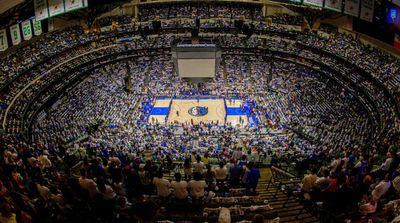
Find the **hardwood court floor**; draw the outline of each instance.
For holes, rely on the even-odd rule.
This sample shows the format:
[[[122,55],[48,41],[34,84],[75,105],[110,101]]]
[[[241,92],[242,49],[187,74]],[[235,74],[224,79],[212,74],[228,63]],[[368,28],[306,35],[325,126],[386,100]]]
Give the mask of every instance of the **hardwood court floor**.
[[[200,99],[199,101],[195,100],[189,100],[173,99],[172,103],[168,118],[168,122],[188,123],[189,125],[193,120],[193,124],[198,124],[201,122],[205,123],[218,122],[222,124],[225,122],[226,111],[224,104],[224,99],[216,99],[208,100]],[[189,109],[196,106],[201,106],[208,107],[208,112],[206,115],[197,117],[189,114]],[[179,115],[176,114],[178,110]]]
[[[155,102],[154,107],[169,107],[169,106],[171,99],[165,99],[159,100],[158,98]]]
[[[161,115],[151,115],[149,118],[148,123],[153,124],[165,124],[165,116]]]

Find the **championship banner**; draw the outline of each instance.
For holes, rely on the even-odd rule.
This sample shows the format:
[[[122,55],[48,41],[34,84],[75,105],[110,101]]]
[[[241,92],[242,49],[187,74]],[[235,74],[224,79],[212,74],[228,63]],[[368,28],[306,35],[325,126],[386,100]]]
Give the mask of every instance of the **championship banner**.
[[[55,16],[61,14],[65,12],[64,3],[64,1],[62,0],[48,0],[49,8],[49,16]]]
[[[324,8],[339,12],[343,11],[342,10],[342,0],[325,0]]]
[[[16,24],[12,26],[11,25],[10,30],[11,38],[13,45],[16,45],[20,43],[21,41],[21,35],[20,31],[19,24]]]
[[[323,7],[323,0],[304,0],[303,3],[303,4],[315,6],[319,7]]]
[[[88,7],[88,0],[83,0],[83,5],[84,7]]]
[[[29,20],[25,20],[27,21],[22,22],[22,30],[23,38],[24,40],[28,40],[32,38],[33,34],[32,35],[32,30],[31,21]]]
[[[346,0],[345,3],[344,13],[350,15],[355,16],[353,17],[357,17],[359,16],[359,12],[360,0]]]
[[[42,30],[41,21],[38,21],[34,19],[32,21],[33,25],[34,35],[37,36],[41,35],[42,34]]]
[[[2,29],[1,31],[0,29],[0,51],[5,51],[8,47],[7,37],[6,33],[6,29]]]
[[[66,12],[71,11],[85,7],[84,5],[84,1],[82,0],[66,0],[64,1],[65,5],[65,10]]]
[[[47,1],[48,0],[34,0],[35,16],[36,20],[39,21],[48,18],[49,16]]]
[[[361,0],[361,5],[360,18],[367,21],[371,22],[373,21],[374,7],[374,0]]]

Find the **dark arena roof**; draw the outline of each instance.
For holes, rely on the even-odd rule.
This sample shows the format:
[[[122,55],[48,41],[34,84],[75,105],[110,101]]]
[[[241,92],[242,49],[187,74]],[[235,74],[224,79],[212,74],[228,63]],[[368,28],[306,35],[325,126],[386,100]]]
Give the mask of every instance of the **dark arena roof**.
[[[282,0],[201,1],[135,0],[116,1],[94,0],[3,0],[0,10],[0,222],[80,222],[84,223],[99,222],[276,222],[400,222],[400,42],[399,1],[349,0]]]

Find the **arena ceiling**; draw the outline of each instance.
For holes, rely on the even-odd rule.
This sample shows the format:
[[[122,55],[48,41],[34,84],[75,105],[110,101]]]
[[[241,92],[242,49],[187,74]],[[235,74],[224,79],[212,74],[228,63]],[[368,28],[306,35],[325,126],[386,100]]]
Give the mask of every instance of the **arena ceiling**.
[[[33,0],[0,0],[0,28],[6,27],[30,18],[34,16],[34,7]],[[81,18],[86,20],[89,25],[100,15],[126,3],[133,1],[129,0],[115,0],[111,1],[107,0],[88,0],[90,4],[88,8],[60,15],[59,18],[67,20],[72,20],[77,18]],[[311,23],[317,19],[325,19],[327,18],[334,19],[338,18],[344,14],[324,9],[306,6],[286,0],[275,0],[270,2],[281,4],[293,11],[300,13],[306,16],[307,20]],[[400,30],[396,29],[396,27],[389,27],[386,23],[386,12],[389,2],[384,0],[375,0],[374,23],[375,30],[384,30],[388,31],[391,29],[395,32],[400,33]],[[368,30],[372,24],[368,23],[363,24],[361,20],[361,30]],[[375,38],[380,39],[386,42],[383,37],[375,36]],[[262,1],[266,3],[270,1]],[[373,35],[370,32],[369,35]],[[391,36],[389,39],[393,39]]]
[[[34,5],[33,0],[0,0],[0,28],[11,25],[23,20],[30,18],[34,16]],[[112,10],[112,9],[130,1],[128,0],[115,0],[111,1],[107,0],[88,0],[90,6],[86,9],[83,9],[78,11],[69,13],[60,16],[58,16],[62,18],[69,19],[84,18],[89,15],[91,16],[97,16],[102,13]]]
[[[23,0],[3,0],[2,2],[1,0],[0,9],[0,14],[1,14],[17,5],[18,5],[23,2],[25,1]]]

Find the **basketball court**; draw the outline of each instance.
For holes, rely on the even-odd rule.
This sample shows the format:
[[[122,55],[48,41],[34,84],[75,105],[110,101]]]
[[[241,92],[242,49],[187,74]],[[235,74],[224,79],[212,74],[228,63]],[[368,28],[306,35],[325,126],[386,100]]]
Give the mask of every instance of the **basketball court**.
[[[170,98],[160,97],[155,100],[153,108],[149,116],[148,122],[151,124],[165,124],[166,122],[171,123],[188,124],[211,123],[217,123],[221,125],[227,124],[234,125],[245,125],[249,124],[248,118],[242,108],[243,100],[228,98],[230,99],[206,97],[200,98],[176,98],[172,99]]]
[[[225,124],[226,109],[225,111],[224,99],[201,99],[197,100],[175,99],[172,103],[168,118],[168,122],[177,123],[195,124],[199,124],[200,122],[205,123],[216,123]],[[193,111],[197,108],[203,108],[207,111],[203,114],[199,114]]]

